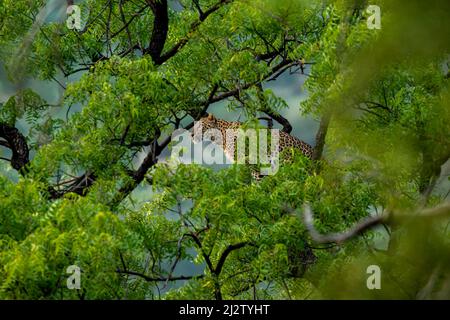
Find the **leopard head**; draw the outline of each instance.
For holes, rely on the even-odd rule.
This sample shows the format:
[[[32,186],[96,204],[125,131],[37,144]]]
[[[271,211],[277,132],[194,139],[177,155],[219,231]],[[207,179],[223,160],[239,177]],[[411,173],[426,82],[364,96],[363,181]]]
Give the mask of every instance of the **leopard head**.
[[[196,123],[193,130],[192,137],[195,143],[201,142],[204,136],[204,135],[208,130],[213,129],[218,129],[220,130],[219,124],[219,120],[215,118],[213,114],[207,114],[207,115],[203,117],[198,121]]]

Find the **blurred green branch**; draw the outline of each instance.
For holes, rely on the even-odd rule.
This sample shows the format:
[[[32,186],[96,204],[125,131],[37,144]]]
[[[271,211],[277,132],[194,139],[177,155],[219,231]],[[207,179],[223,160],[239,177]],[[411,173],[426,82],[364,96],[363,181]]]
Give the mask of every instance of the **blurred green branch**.
[[[418,219],[429,218],[439,218],[447,216],[450,216],[450,202],[446,202],[434,207],[417,211],[413,214],[399,213],[388,213],[376,216],[370,216],[365,218],[359,222],[350,229],[341,233],[320,234],[314,226],[314,219],[312,210],[309,204],[305,204],[303,207],[303,221],[311,237],[315,242],[324,244],[329,243],[335,243],[339,244],[351,239],[371,229],[376,226],[383,224],[392,224],[394,220],[397,223],[406,220],[420,218]]]

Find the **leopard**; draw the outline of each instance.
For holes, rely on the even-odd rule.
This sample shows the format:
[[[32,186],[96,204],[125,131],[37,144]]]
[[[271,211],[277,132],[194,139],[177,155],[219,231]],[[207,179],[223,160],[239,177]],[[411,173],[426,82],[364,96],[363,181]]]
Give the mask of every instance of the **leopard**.
[[[228,134],[230,131],[237,130],[243,127],[244,123],[237,121],[227,121],[216,118],[213,114],[208,114],[199,120],[197,126],[201,126],[201,130],[193,130],[192,135],[195,144],[203,140],[204,135],[208,130],[213,129],[219,130],[223,141],[213,140],[209,140],[216,144],[223,149],[226,156],[230,159],[236,159],[236,153],[235,142],[236,136]],[[295,278],[299,278],[303,277],[307,269],[316,262],[317,258],[312,249],[306,242],[301,246],[295,244],[290,244],[286,246],[289,264],[289,275]],[[292,153],[287,152],[283,154],[284,150],[294,149],[299,151],[307,158],[311,160],[313,156],[313,147],[307,143],[283,131],[279,131],[279,136],[278,153],[283,156],[284,163],[292,161],[291,157]],[[257,184],[266,176],[261,175],[259,170],[255,170],[251,168],[251,176]]]
[[[243,127],[243,123],[238,121],[228,121],[216,118],[214,115],[209,113],[204,116],[198,121],[197,126],[201,126],[201,130],[193,130],[192,137],[195,143],[197,143],[202,140],[204,133],[211,129],[215,129],[218,130],[223,138],[215,141],[213,136],[211,142],[216,144],[222,148],[226,157],[233,162],[236,160],[236,134],[230,134],[230,132],[235,132]],[[300,151],[302,155],[309,159],[312,159],[313,151],[313,147],[304,141],[283,131],[279,131],[279,142],[278,153],[283,154],[283,161],[288,162],[292,160],[287,150],[296,150]],[[259,173],[259,171],[252,168],[251,172],[253,177],[256,181],[260,181],[264,176]]]

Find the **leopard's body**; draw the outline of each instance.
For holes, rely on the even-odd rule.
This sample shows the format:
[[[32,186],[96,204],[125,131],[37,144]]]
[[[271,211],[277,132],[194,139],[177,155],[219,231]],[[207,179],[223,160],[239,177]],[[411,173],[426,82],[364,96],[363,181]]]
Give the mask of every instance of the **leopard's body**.
[[[201,130],[197,127],[193,134],[194,142],[199,142],[203,140],[204,135],[208,130],[213,129],[219,130],[222,141],[211,141],[221,147],[228,158],[232,160],[236,159],[236,135],[235,131],[241,128],[243,124],[240,122],[230,122],[215,118],[213,115],[209,114],[208,116],[201,118],[197,126],[201,126]],[[308,268],[316,262],[316,257],[311,247],[304,245],[300,248],[297,244],[294,245],[290,244],[287,248],[287,252],[290,266],[289,271],[290,276],[295,277],[302,277]],[[305,142],[285,132],[279,132],[279,136],[278,151],[280,155],[286,150],[293,148],[299,151],[308,158],[312,158],[313,148]],[[262,177],[258,171],[251,169],[253,178],[257,181],[260,181]],[[285,152],[283,160],[290,161],[290,156],[293,153]]]
[[[200,119],[198,125],[201,125],[201,130],[198,132],[194,132],[194,141],[200,141],[204,133],[211,129],[215,129],[220,131],[222,139],[221,141],[211,141],[222,147],[223,150],[228,159],[235,162],[236,156],[236,131],[242,127],[242,122],[231,122],[215,118],[212,114],[210,114]],[[313,153],[313,149],[309,144],[285,132],[281,131],[280,130],[279,135],[278,153],[281,154],[288,149],[292,149],[299,150],[302,154],[308,158],[311,158]],[[252,175],[256,178],[259,178],[254,174]],[[286,161],[290,159],[282,159]]]

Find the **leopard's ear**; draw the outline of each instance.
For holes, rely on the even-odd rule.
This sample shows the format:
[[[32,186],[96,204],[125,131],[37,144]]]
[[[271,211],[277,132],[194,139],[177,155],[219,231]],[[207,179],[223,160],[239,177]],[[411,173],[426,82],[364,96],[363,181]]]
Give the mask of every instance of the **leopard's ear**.
[[[214,115],[210,114],[209,113],[207,119],[213,121],[211,120],[215,120],[215,119]]]

